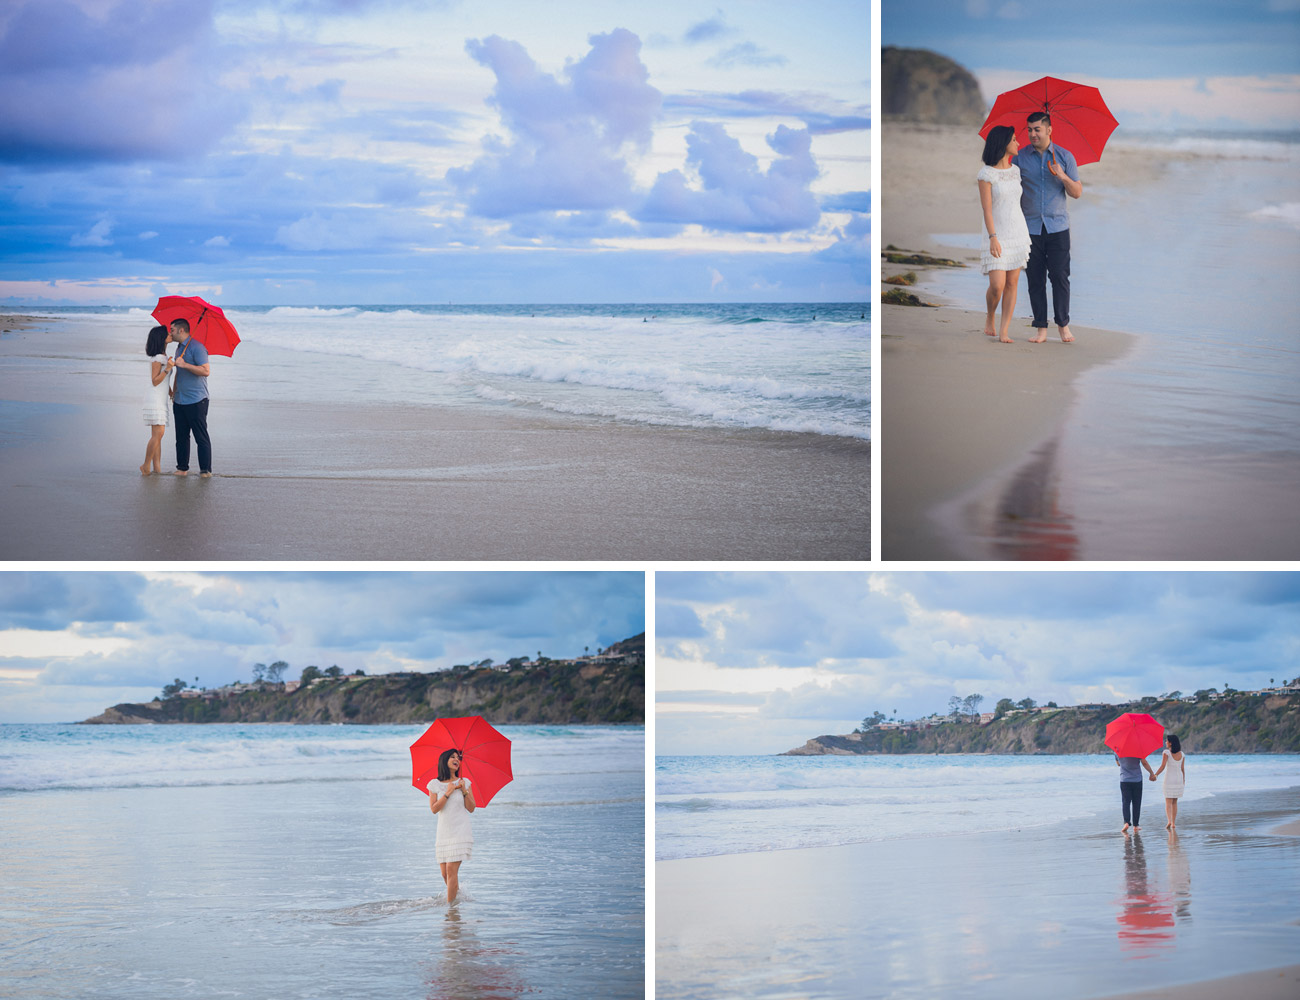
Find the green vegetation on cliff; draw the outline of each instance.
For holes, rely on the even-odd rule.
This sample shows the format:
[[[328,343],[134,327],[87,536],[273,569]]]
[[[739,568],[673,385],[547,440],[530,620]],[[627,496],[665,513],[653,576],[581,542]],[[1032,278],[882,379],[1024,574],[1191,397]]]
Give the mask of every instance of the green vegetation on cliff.
[[[1300,753],[1300,692],[1283,694],[1232,693],[1211,701],[1149,700],[1126,705],[1037,709],[1000,717],[984,724],[976,722],[949,722],[939,725],[902,728],[878,725],[852,734],[820,736],[787,753],[791,755],[895,753],[1079,754],[1108,752],[1103,743],[1107,723],[1124,711],[1148,712],[1170,732],[1178,735],[1189,753]]]
[[[119,704],[86,723],[258,723],[262,722],[384,724],[425,723],[442,716],[482,715],[497,724],[644,723],[644,635],[611,646],[613,654],[598,662],[588,659],[566,661],[545,659],[525,669],[504,669],[480,666],[430,673],[376,675],[368,677],[323,677],[290,692],[278,684],[264,683],[253,689],[177,696],[142,704]]]

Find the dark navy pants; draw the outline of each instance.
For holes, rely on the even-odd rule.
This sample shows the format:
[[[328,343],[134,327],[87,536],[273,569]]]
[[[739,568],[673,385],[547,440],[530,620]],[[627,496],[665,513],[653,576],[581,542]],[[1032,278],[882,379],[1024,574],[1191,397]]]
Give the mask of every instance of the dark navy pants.
[[[1054,322],[1061,328],[1069,325],[1070,273],[1070,234],[1068,229],[1058,233],[1046,233],[1045,228],[1041,233],[1031,235],[1031,251],[1026,267],[1026,275],[1033,318],[1032,325],[1036,328],[1047,328],[1047,281],[1050,276]]]
[[[205,398],[194,404],[172,404],[175,420],[177,469],[183,471],[189,470],[190,444],[190,435],[193,434],[196,446],[200,472],[212,472],[211,445],[207,425],[207,416],[209,400]]]
[[[1120,786],[1122,801],[1122,808],[1124,821],[1134,826],[1140,825],[1140,813],[1143,789],[1143,781],[1134,782],[1120,781]]]

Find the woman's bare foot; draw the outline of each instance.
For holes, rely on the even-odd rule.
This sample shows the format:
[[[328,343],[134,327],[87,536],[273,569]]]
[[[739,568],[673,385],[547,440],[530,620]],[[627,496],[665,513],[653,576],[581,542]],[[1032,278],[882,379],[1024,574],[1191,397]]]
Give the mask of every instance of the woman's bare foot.
[[[1075,339],[1070,331],[1068,326],[1058,328],[1062,343],[1072,343]],[[1046,332],[1044,329],[1044,340],[1046,337]]]
[[[1004,343],[1014,343],[1013,339],[1009,337],[1006,333],[1002,333],[999,338],[999,342]]]
[[[147,463],[140,466],[140,471],[142,476],[147,476],[151,474],[149,469]]]
[[[985,326],[983,331],[985,335],[992,337],[996,336],[994,317],[991,315],[987,317]]]
[[[1046,339],[1046,328],[1036,328],[1038,335],[1028,341],[1031,343],[1043,343]]]

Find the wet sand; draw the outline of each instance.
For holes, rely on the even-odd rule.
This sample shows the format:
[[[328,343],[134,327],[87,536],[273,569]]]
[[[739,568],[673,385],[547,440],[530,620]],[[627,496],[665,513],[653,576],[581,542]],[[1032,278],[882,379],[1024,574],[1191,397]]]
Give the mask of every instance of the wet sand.
[[[484,408],[435,407],[386,402],[299,403],[273,399],[214,399],[209,416],[215,476],[175,478],[173,428],[163,441],[163,476],[139,476],[146,437],[135,381],[97,371],[97,362],[38,359],[38,347],[7,338],[0,347],[0,519],[5,524],[0,558],[28,560],[413,559],[442,560],[869,559],[869,442],[806,434],[657,427]]]
[[[1261,987],[1300,951],[1300,903],[1290,889],[1300,871],[1300,840],[1269,832],[1300,813],[1300,789],[1217,796],[1191,804],[1180,813],[1180,831],[1171,837],[1153,815],[1141,834],[1123,836],[1110,815],[1039,829],[656,862],[657,906],[656,995],[661,998],[750,997],[755,998],[942,997],[976,1000],[1050,996],[1058,1000],[1086,1000],[1273,970],[1242,985],[1242,1000],[1272,996]]]

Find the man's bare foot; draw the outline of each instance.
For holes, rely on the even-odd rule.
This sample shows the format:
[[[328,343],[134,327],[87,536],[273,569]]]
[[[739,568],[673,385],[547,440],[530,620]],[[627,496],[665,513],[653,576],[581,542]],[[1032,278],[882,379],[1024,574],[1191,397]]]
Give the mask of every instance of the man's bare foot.
[[[1028,341],[1031,343],[1043,343],[1046,339],[1046,328],[1035,328],[1038,335]]]
[[[173,475],[182,477],[188,475],[188,470],[174,470]]]
[[[213,474],[209,471],[205,472],[201,472],[200,475],[201,478],[210,478]]]
[[[1121,832],[1126,833],[1128,832],[1130,827],[1128,823],[1125,823],[1123,827]]]
[[[1072,343],[1075,339],[1070,331],[1068,326],[1058,328],[1062,343]],[[1044,340],[1046,333],[1044,329]]]

